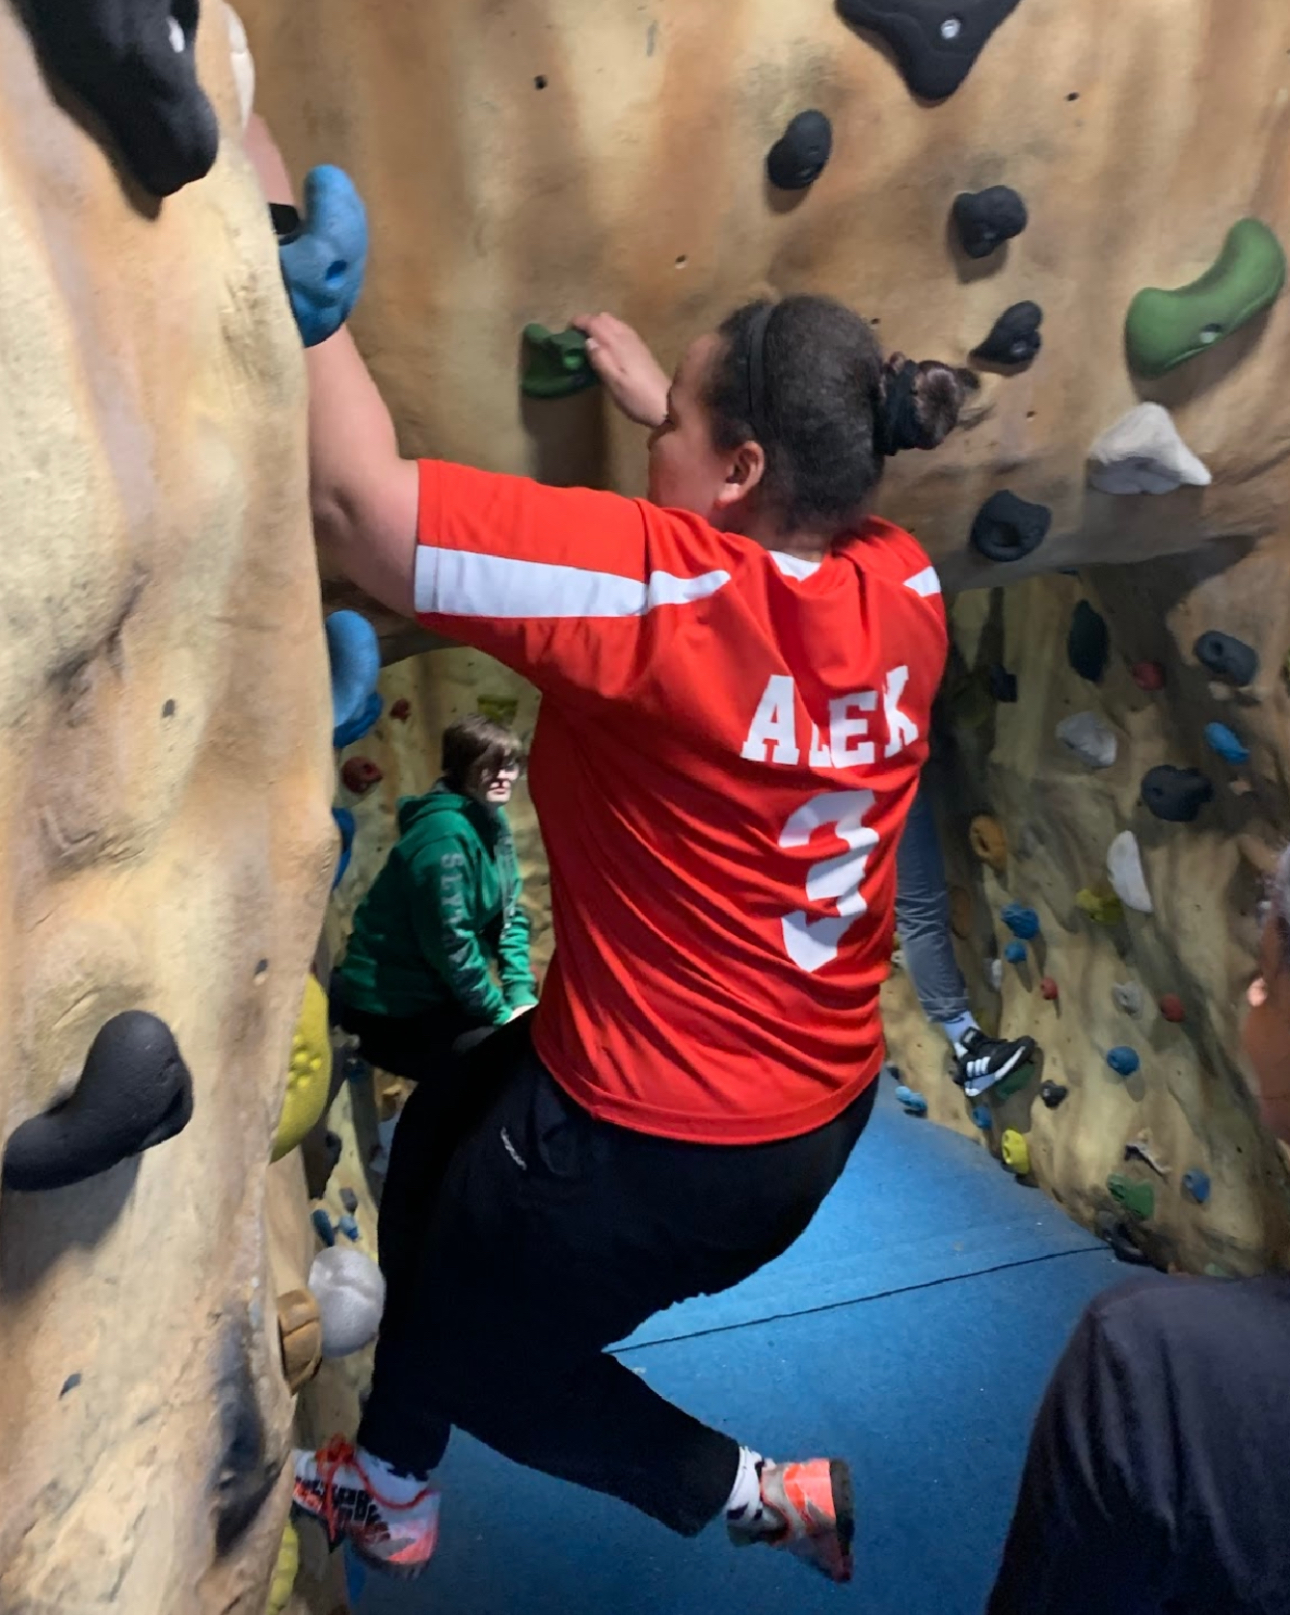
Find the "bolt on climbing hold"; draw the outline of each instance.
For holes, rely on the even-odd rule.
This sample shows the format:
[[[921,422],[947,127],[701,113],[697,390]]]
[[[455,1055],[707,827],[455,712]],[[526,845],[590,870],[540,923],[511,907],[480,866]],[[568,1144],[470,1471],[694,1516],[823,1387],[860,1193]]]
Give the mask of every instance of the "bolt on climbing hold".
[[[238,95],[242,126],[245,131],[254,107],[256,77],[254,60],[241,18],[228,1],[224,0],[224,11],[229,38],[231,64]]]
[[[360,1237],[360,1230],[358,1222],[354,1216],[347,1214],[337,1219],[337,1229],[349,1239],[356,1242]]]
[[[349,809],[332,807],[332,815],[341,839],[341,849],[332,883],[332,890],[335,890],[349,867],[356,830],[356,822],[353,814]]]
[[[1156,692],[1165,688],[1166,678],[1165,670],[1161,663],[1150,661],[1142,661],[1131,665],[1130,674],[1134,682],[1140,688],[1148,692]]]
[[[1170,1173],[1169,1165],[1154,1147],[1149,1131],[1144,1131],[1126,1143],[1124,1153],[1125,1160],[1139,1159],[1143,1162],[1160,1177],[1167,1180]]]
[[[994,699],[1001,704],[1015,704],[1018,700],[1018,682],[1016,676],[1000,664],[994,664],[989,668],[988,677],[990,692]]]
[[[1153,1215],[1155,1207],[1155,1192],[1152,1183],[1136,1180],[1120,1173],[1112,1173],[1107,1180],[1107,1188],[1118,1204],[1139,1220],[1147,1220]]]
[[[1211,1192],[1211,1179],[1202,1169],[1193,1168],[1186,1171],[1183,1176],[1182,1185],[1185,1193],[1195,1202],[1202,1205],[1209,1200]]]
[[[1145,1001],[1142,989],[1136,982],[1113,984],[1112,995],[1117,1007],[1134,1018],[1140,1017],[1144,1008]]]
[[[1186,445],[1167,410],[1157,403],[1144,403],[1131,410],[1096,440],[1089,454],[1089,482],[1094,488],[1113,495],[1166,494],[1184,485],[1206,487],[1213,481],[1210,471]]]
[[[311,1221],[317,1235],[328,1248],[335,1245],[335,1230],[330,1215],[325,1208],[317,1207],[311,1212]]]
[[[304,211],[294,228],[279,231],[279,255],[284,280],[303,345],[311,349],[334,335],[350,316],[364,285],[368,249],[368,224],[364,204],[348,175],[334,165],[320,165],[309,172],[304,183]]]
[[[284,1615],[291,1600],[299,1568],[299,1541],[294,1525],[288,1520],[280,1543],[278,1556],[270,1586],[265,1615]]]
[[[1113,839],[1107,855],[1107,868],[1111,885],[1125,907],[1144,914],[1153,913],[1153,903],[1147,886],[1137,837],[1130,831],[1124,831]]]
[[[283,1370],[291,1393],[295,1395],[316,1373],[321,1362],[321,1332],[318,1308],[314,1297],[306,1289],[294,1289],[277,1297],[277,1313],[280,1353]]]
[[[994,991],[998,992],[1002,989],[1004,977],[1004,964],[1002,959],[995,958],[990,960],[987,969],[987,978]]]
[[[1126,319],[1126,347],[1131,368],[1145,377],[1160,376],[1224,339],[1274,302],[1285,284],[1286,254],[1267,224],[1249,217],[1233,225],[1213,266],[1196,281],[1176,289],[1145,288],[1134,297]]]
[[[376,763],[366,757],[356,756],[346,760],[341,769],[341,779],[347,790],[356,795],[363,796],[383,779],[383,772]]]
[[[1028,1176],[1032,1168],[1027,1138],[1015,1129],[1006,1129],[1001,1137],[1001,1153],[1004,1167],[1017,1176]]]
[[[1009,964],[1020,965],[1025,963],[1028,956],[1025,944],[1019,941],[1011,941],[1006,944],[1004,951],[1004,958]]]
[[[839,13],[852,26],[877,32],[893,53],[908,87],[913,94],[930,101],[941,101],[957,91],[993,34],[1015,8],[1020,0],[838,0]]]
[[[1006,833],[996,819],[987,815],[979,815],[970,822],[969,834],[972,851],[978,859],[1001,874],[1007,868],[1007,842]]]
[[[993,1125],[993,1114],[987,1105],[979,1104],[971,1109],[971,1118],[974,1124],[982,1131],[990,1131]]]
[[[1176,994],[1169,993],[1162,996],[1158,1002],[1159,1012],[1166,1021],[1175,1024],[1180,1024],[1186,1021],[1186,1012],[1182,999]]]
[[[776,188],[783,190],[798,190],[808,188],[822,173],[832,153],[833,139],[831,122],[823,112],[812,109],[796,114],[768,154],[766,167],[769,179]]]
[[[1251,756],[1249,749],[1229,726],[1216,722],[1211,722],[1205,726],[1204,738],[1210,749],[1226,762],[1233,766],[1240,766],[1248,762]]]
[[[312,972],[306,978],[301,1006],[293,1038],[285,1093],[273,1144],[271,1160],[280,1160],[299,1145],[322,1117],[330,1094],[332,1062],[327,993]]]
[[[951,217],[960,242],[967,257],[976,260],[985,258],[1007,241],[1021,234],[1028,225],[1028,213],[1022,197],[1010,187],[996,185],[975,193],[960,193],[953,203]]]
[[[1005,564],[1019,560],[1033,552],[1043,541],[1051,527],[1052,513],[1046,506],[1025,501],[1008,490],[1001,490],[990,497],[979,510],[970,531],[970,543],[981,554],[993,562]]]
[[[363,1348],[376,1337],[385,1300],[385,1284],[378,1265],[366,1254],[345,1247],[335,1246],[317,1253],[309,1270],[309,1288],[318,1302],[322,1334],[322,1357],[329,1359],[348,1355]]]
[[[1141,1061],[1135,1050],[1127,1046],[1116,1046],[1109,1050],[1106,1056],[1106,1063],[1115,1073],[1124,1078],[1130,1077],[1140,1069]]]
[[[1109,651],[1109,635],[1106,622],[1087,600],[1081,600],[1074,609],[1067,639],[1067,652],[1069,664],[1078,675],[1094,684],[1100,682],[1106,667]]]
[[[599,379],[588,357],[586,334],[573,328],[554,333],[539,323],[529,323],[523,331],[528,356],[521,380],[521,390],[528,397],[544,400],[563,399],[596,385]]]
[[[350,609],[332,612],[326,619],[325,630],[329,658],[334,729],[342,729],[362,713],[376,687],[380,672],[381,658],[379,641],[375,630],[367,618]]]
[[[1040,982],[1040,995],[1047,1002],[1058,1002],[1060,997],[1059,986],[1055,979],[1049,976],[1044,976]]]
[[[1199,770],[1178,768],[1170,765],[1159,765],[1145,774],[1141,787],[1141,800],[1156,817],[1168,822],[1185,823],[1194,821],[1203,807],[1213,799],[1214,791],[1212,783]]]
[[[1057,725],[1056,737],[1091,769],[1105,769],[1114,765],[1118,754],[1118,741],[1114,730],[1097,714],[1086,711],[1070,715]]]
[[[1124,907],[1117,894],[1100,889],[1084,888],[1077,893],[1076,902],[1081,911],[1096,923],[1110,928],[1122,924],[1124,917]]]
[[[383,706],[383,700],[378,690],[373,690],[358,714],[347,723],[333,730],[332,743],[333,749],[341,750],[367,735],[380,719]]]
[[[1043,346],[1040,328],[1044,317],[1042,308],[1034,302],[1027,301],[1010,306],[999,316],[984,341],[971,351],[970,358],[1002,366],[1030,366]]]
[[[351,1187],[342,1187],[339,1192],[341,1203],[345,1212],[352,1214],[357,1213],[359,1202],[357,1192]]]
[[[1060,1106],[1068,1096],[1069,1089],[1065,1086],[1052,1081],[1045,1081],[1040,1087],[1040,1098],[1048,1109],[1054,1110]]]
[[[401,722],[406,722],[411,716],[411,704],[407,697],[401,697],[391,704],[389,711],[391,719]]]
[[[928,1102],[923,1095],[902,1084],[895,1089],[895,1096],[908,1114],[919,1116],[927,1115],[928,1109]]]
[[[1001,915],[1004,923],[1014,935],[1024,941],[1032,940],[1039,935],[1040,927],[1040,920],[1037,912],[1033,909],[1017,903],[1011,903],[1002,908]]]
[[[1201,635],[1194,645],[1194,655],[1217,679],[1237,687],[1247,686],[1257,677],[1260,658],[1251,646],[1232,636],[1213,629]]]

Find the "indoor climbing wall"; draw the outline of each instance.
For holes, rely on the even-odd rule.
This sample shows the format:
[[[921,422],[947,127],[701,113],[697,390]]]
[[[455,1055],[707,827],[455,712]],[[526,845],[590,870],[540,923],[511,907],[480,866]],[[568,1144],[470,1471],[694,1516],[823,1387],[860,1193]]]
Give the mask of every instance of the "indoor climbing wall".
[[[1290,239],[1290,12],[1275,0],[973,0],[751,0],[719,7],[682,0],[514,0],[298,6],[246,0],[261,102],[298,174],[323,159],[346,167],[364,193],[373,227],[367,291],[353,323],[410,451],[641,491],[644,434],[614,417],[595,388],[554,399],[520,395],[521,332],[532,321],[558,332],[575,312],[608,307],[641,327],[666,363],[736,303],[761,293],[831,292],[866,312],[891,348],[974,365],[983,380],[962,431],[934,456],[902,455],[881,493],[880,510],[916,531],[957,598],[939,771],[962,952],[982,1017],[1045,1044],[1046,1066],[980,1117],[982,1140],[1085,1219],[1158,1260],[1231,1269],[1255,1265],[1284,1239],[1281,1165],[1240,1094],[1239,1001],[1252,966],[1259,880],[1287,829],[1285,457],[1290,438],[1282,245]],[[939,1120],[977,1130],[897,979],[890,994],[892,1050]],[[387,814],[398,789],[429,779],[413,737],[432,743],[440,715],[422,700],[414,722],[373,744],[368,814]],[[439,652],[408,676],[436,688]],[[545,348],[548,381],[566,357]]]
[[[0,807],[0,993],[8,1035],[0,1059],[0,1435],[7,1483],[0,1532],[0,1607],[10,1615],[74,1615],[110,1608],[129,1615],[260,1615],[288,1501],[280,1483],[293,1411],[280,1357],[276,1293],[303,1280],[305,1197],[298,1155],[268,1171],[296,1020],[334,863],[326,661],[307,503],[304,367],[262,198],[245,156],[224,11],[204,5],[196,33],[159,6],[43,5],[35,9],[40,58],[11,4],[0,4],[0,414],[0,508],[6,559],[0,595],[0,717],[7,765]],[[276,1204],[287,1230],[271,1237],[265,1213]]]

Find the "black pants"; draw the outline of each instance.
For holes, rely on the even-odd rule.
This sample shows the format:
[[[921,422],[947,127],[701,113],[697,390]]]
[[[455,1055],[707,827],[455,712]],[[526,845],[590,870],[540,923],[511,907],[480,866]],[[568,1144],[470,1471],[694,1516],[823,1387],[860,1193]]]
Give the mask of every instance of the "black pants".
[[[988,1607],[990,1615],[1285,1615],[1290,1609],[1290,1536],[1286,1526],[1290,1465],[1290,1276],[1279,1275],[1242,1282],[1183,1278],[1129,1283],[1099,1298],[1087,1309],[1049,1386],[1037,1420],[1001,1571]]]
[[[348,1005],[334,985],[330,1002],[332,1021],[359,1039],[362,1056],[373,1065],[395,1076],[415,1081],[445,1077],[455,1062],[454,1044],[464,1033],[487,1028],[492,1024],[467,1015],[454,1004],[440,1005],[409,1018],[379,1015]]]
[[[654,1138],[595,1121],[561,1091],[532,1052],[523,1020],[494,1035],[466,1065],[455,1097],[424,1085],[410,1098],[396,1134],[381,1213],[380,1253],[389,1291],[359,1440],[397,1468],[422,1475],[440,1463],[454,1424],[519,1463],[621,1498],[683,1535],[695,1534],[721,1511],[737,1474],[738,1445],[667,1402],[606,1351],[652,1315],[680,1299],[730,1288],[788,1248],[802,1233],[840,1173],[873,1108],[873,1086],[835,1122],[803,1138],[761,1146],[716,1148]]]

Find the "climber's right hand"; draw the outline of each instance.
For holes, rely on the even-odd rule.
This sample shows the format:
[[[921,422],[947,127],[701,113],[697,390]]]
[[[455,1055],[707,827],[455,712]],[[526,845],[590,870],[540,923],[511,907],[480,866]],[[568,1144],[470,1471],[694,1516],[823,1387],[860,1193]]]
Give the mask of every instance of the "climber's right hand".
[[[607,312],[594,315],[579,315],[570,323],[588,336],[587,352],[590,362],[618,407],[632,420],[651,428],[659,427],[667,417],[670,380],[640,335],[628,324]]]

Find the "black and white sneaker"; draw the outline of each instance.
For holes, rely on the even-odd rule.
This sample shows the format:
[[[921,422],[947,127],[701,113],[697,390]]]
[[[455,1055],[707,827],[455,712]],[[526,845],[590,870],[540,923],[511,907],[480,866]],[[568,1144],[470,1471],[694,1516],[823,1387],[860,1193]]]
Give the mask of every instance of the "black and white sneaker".
[[[1036,1045],[1033,1038],[1025,1037],[1013,1040],[992,1039],[978,1028],[971,1028],[960,1042],[955,1079],[969,1098],[978,1098],[1035,1057]]]

